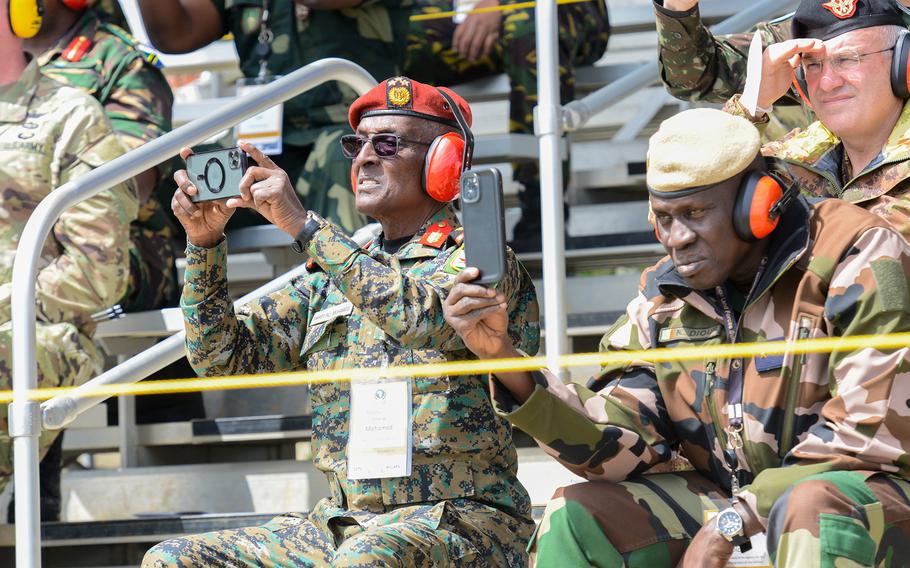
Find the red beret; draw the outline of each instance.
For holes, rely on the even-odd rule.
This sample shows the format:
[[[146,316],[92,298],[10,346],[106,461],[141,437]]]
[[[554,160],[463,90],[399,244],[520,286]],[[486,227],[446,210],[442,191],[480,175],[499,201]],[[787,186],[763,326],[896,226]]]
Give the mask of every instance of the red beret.
[[[349,110],[349,122],[354,131],[364,117],[383,115],[398,115],[413,116],[446,124],[457,128],[458,124],[448,103],[438,91],[443,90],[455,101],[468,125],[472,124],[472,114],[468,103],[453,91],[444,87],[439,88],[412,80],[406,77],[394,77],[386,80],[355,100]]]

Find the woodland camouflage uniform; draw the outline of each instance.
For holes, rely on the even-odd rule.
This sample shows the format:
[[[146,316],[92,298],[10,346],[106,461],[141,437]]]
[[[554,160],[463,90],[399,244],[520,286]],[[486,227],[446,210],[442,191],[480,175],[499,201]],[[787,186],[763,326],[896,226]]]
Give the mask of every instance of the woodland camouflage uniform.
[[[537,104],[536,29],[533,7],[503,12],[501,38],[494,45],[490,54],[475,61],[466,60],[451,46],[456,26],[451,17],[411,21],[408,35],[405,74],[420,81],[441,86],[449,86],[484,77],[504,73],[508,76],[510,86],[509,107],[509,132],[519,134],[534,134],[533,109]],[[604,54],[609,36],[609,22],[605,5],[602,0],[558,5],[559,43],[560,102],[564,104],[575,98],[575,66],[593,65]],[[519,194],[522,210],[521,231],[540,234],[540,179],[537,161],[513,163],[514,177],[523,187]],[[453,10],[453,0],[415,0],[415,14],[428,15]],[[501,0],[501,5],[516,4],[519,0]]]
[[[161,72],[127,32],[114,24],[103,23],[93,9],[87,9],[70,31],[51,48],[37,57],[44,74],[65,84],[87,92],[102,105],[115,132],[129,149],[135,149],[169,131],[171,126],[172,93]],[[154,193],[141,206],[138,217],[131,225],[130,278],[127,294],[120,301],[126,311],[138,311],[154,309],[176,304],[178,292],[175,267],[174,229],[161,203]],[[171,184],[170,169],[166,163],[158,167],[159,178],[163,184]]]
[[[349,384],[340,382],[312,385],[314,465],[328,476],[332,497],[320,500],[309,514],[285,514],[263,526],[204,534],[163,542],[147,553],[143,566],[287,566],[520,566],[526,563],[525,547],[532,530],[529,496],[516,478],[517,458],[507,421],[495,416],[483,376],[449,377],[412,378],[413,472],[409,478],[347,480],[347,452],[350,397]],[[453,208],[447,204],[395,255],[384,252],[378,240],[362,250],[331,223],[316,232],[306,248],[313,264],[310,273],[235,315],[227,291],[224,242],[211,249],[187,247],[187,272],[182,305],[187,327],[187,350],[191,364],[202,377],[302,369],[315,370],[445,362],[472,358],[457,335],[444,321],[441,300],[453,284],[463,250],[458,244],[461,231]],[[507,274],[497,287],[509,299],[509,337],[526,352],[536,353],[539,339],[538,312],[533,283],[510,253]],[[328,321],[313,318],[333,306],[337,310]],[[449,235],[432,245],[426,244],[435,230]],[[346,304],[352,307],[349,313],[336,307]]]
[[[33,59],[15,84],[0,88],[0,224],[0,390],[11,388],[11,278],[16,249],[27,221],[39,202],[55,189],[122,155],[125,150],[96,101],[82,92],[43,76]],[[44,246],[37,278],[37,333],[36,352],[39,388],[78,385],[100,372],[101,358],[90,337],[95,327],[91,315],[118,302],[127,288],[129,272],[129,225],[138,212],[137,198],[130,182],[104,191],[71,207],[59,218]],[[0,425],[0,489],[7,483],[12,472],[11,446],[4,408]],[[58,432],[44,430],[39,443],[42,456]]]
[[[337,57],[352,61],[362,66],[376,78],[395,76],[400,72],[410,0],[366,0],[354,8],[339,10],[311,10],[290,0],[269,0],[269,27],[274,35],[268,60],[268,71],[274,75],[285,75],[319,59]],[[307,208],[334,222],[351,234],[367,221],[355,208],[350,179],[350,162],[341,153],[338,138],[350,132],[346,124],[347,110],[358,94],[340,82],[327,82],[284,103],[283,152],[271,158],[285,171]],[[259,72],[258,38],[261,27],[264,0],[211,0],[221,15],[224,33],[231,33],[240,58],[241,69],[246,77],[256,77]],[[232,226],[264,223],[262,218],[251,212],[240,211],[233,216]]]
[[[518,406],[503,387],[496,387],[494,399],[498,411],[531,435],[563,465],[590,481],[561,489],[549,505],[536,537],[537,562],[544,566],[674,566],[690,540],[705,521],[704,511],[728,507],[735,465],[745,502],[767,528],[770,553],[777,566],[897,566],[910,555],[910,426],[907,419],[910,390],[910,347],[893,350],[864,349],[803,355],[761,356],[733,359],[705,356],[703,360],[655,364],[639,360],[607,366],[587,387],[563,383],[547,373],[536,373],[537,388],[525,403]],[[910,245],[881,219],[842,201],[832,199],[811,203],[801,196],[785,212],[767,248],[764,266],[748,298],[730,286],[704,291],[690,289],[667,257],[642,275],[638,296],[600,342],[602,351],[699,346],[910,331]],[[729,449],[728,388],[735,373],[743,375],[743,448]],[[669,461],[676,452],[688,459],[696,471],[647,475],[649,468]]]

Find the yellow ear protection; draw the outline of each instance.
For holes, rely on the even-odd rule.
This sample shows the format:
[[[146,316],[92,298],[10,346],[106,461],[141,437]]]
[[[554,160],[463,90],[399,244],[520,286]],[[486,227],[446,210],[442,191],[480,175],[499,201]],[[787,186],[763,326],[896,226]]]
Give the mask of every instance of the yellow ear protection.
[[[437,90],[445,100],[450,108],[461,131],[461,134],[450,132],[435,138],[429,147],[425,159],[422,178],[422,187],[434,200],[442,202],[452,201],[458,197],[460,192],[460,174],[471,167],[474,144],[474,137],[467,123],[458,106],[452,98],[442,90]]]
[[[13,33],[20,38],[27,39],[33,37],[38,33],[43,19],[44,9],[42,0],[7,0],[9,23]]]
[[[910,63],[910,31],[904,30],[899,35],[893,49],[890,79],[892,90],[895,96],[901,99],[910,99],[910,71],[908,67]],[[808,97],[808,87],[802,67],[798,66],[794,73],[794,84],[800,97],[811,108]]]

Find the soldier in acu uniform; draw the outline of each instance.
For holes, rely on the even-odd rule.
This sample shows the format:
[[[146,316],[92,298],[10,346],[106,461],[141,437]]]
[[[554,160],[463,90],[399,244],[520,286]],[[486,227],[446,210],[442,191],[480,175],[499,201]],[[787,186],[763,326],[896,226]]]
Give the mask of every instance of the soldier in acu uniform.
[[[0,125],[0,305],[0,390],[11,388],[11,278],[16,249],[27,221],[39,202],[58,187],[123,154],[125,150],[97,102],[80,90],[74,89],[41,74],[37,60],[24,56],[20,39],[11,33],[6,2],[0,2]],[[39,388],[77,385],[100,371],[101,358],[92,341],[93,314],[118,302],[127,289],[129,270],[129,227],[138,212],[137,197],[132,184],[121,184],[71,207],[59,218],[43,247],[36,285],[37,331],[36,352]],[[12,451],[5,410],[0,421],[0,488],[6,485],[12,473]],[[58,433],[44,430],[40,442],[42,456]]]
[[[182,170],[176,177],[179,187],[172,206],[188,233],[186,285],[181,303],[187,324],[187,352],[192,365],[203,377],[303,369],[313,370],[376,367],[376,377],[382,377],[381,367],[470,359],[470,354],[443,318],[442,303],[463,263],[462,232],[451,204],[437,200],[435,189],[457,181],[462,162],[448,164],[449,175],[421,183],[427,150],[436,137],[457,129],[453,104],[470,124],[470,107],[448,89],[449,103],[436,88],[400,77],[386,81],[355,101],[348,118],[357,134],[343,139],[345,154],[352,157],[358,210],[380,221],[383,233],[373,243],[362,249],[333,224],[299,206],[287,175],[249,144],[243,145],[258,163],[241,182],[242,197],[219,204],[193,204],[186,197],[196,192]],[[378,567],[447,566],[520,566],[527,562],[525,547],[533,526],[528,495],[516,477],[516,454],[507,422],[494,415],[483,376],[410,378],[389,383],[332,383],[312,385],[314,463],[328,478],[332,496],[318,502],[308,514],[285,514],[262,526],[192,536],[160,543],[147,553],[142,566],[338,566]],[[228,296],[225,275],[226,244],[222,231],[234,206],[252,206],[282,230],[295,237],[312,260],[309,274],[236,313]],[[401,419],[411,414],[411,425],[399,427],[407,446],[389,475],[364,471],[363,465],[373,463],[358,445],[369,410],[358,411],[365,399],[355,396],[371,385],[388,385],[372,394],[379,401],[385,392],[399,392]],[[510,253],[505,276],[498,286],[498,297],[509,313],[508,337],[528,353],[537,352],[539,336],[537,303],[532,281]]]
[[[537,105],[536,30],[533,8],[470,14],[461,22],[456,24],[451,16],[433,17],[443,12],[451,11],[457,3],[452,0],[415,0],[415,14],[421,17],[411,22],[408,37],[405,73],[422,81],[442,85],[452,85],[501,73],[508,75],[510,86],[509,132],[520,134],[533,134],[533,108]],[[604,54],[609,36],[609,21],[604,0],[558,5],[560,100],[563,104],[575,99],[575,66],[592,65]],[[521,218],[515,228],[513,243],[517,250],[540,250],[541,223],[540,198],[540,177],[537,161],[513,163],[514,178],[522,187],[519,192]],[[474,4],[475,10],[519,3],[518,0],[484,0]]]
[[[322,58],[339,57],[360,64],[375,77],[389,77],[399,72],[398,64],[403,58],[403,42],[410,0],[141,0],[139,4],[150,36],[155,46],[165,52],[184,53],[200,48],[228,33],[232,34],[240,59],[241,70],[246,77],[255,78],[264,70],[268,76],[284,75]],[[283,151],[272,158],[288,173],[294,187],[307,208],[319,213],[350,233],[365,223],[365,218],[356,210],[351,189],[349,164],[339,150],[339,137],[348,132],[344,116],[356,94],[348,87],[337,82],[328,82],[283,103]],[[261,218],[241,211],[232,222],[232,226],[263,223]]]
[[[663,566],[726,567],[736,546],[745,551],[755,534],[766,531],[771,561],[779,567],[905,565],[910,549],[910,429],[906,418],[910,389],[910,347],[895,349],[860,348],[829,353],[767,355],[731,358],[705,354],[697,360],[653,363],[641,358],[608,365],[588,385],[566,384],[548,372],[496,374],[490,384],[497,411],[537,439],[546,451],[587,481],[558,490],[546,510],[533,546],[539,566]],[[897,231],[875,215],[838,199],[809,201],[792,188],[782,188],[760,155],[760,134],[748,121],[714,109],[695,109],[666,120],[649,142],[647,181],[657,234],[670,256],[644,271],[637,296],[601,341],[601,351],[623,351],[910,332],[910,247]],[[505,313],[488,305],[486,289],[468,283],[471,273],[465,269],[445,302],[446,318],[479,357],[515,357],[516,353],[500,330]],[[688,459],[696,471],[647,474],[651,468],[669,462],[676,452]],[[712,509],[720,520],[705,521]]]
[[[43,0],[44,16],[39,32],[25,42],[26,49],[35,56],[44,74],[65,84],[87,92],[102,104],[114,130],[129,149],[134,149],[170,130],[173,98],[170,88],[149,54],[142,51],[131,36],[120,27],[100,20],[98,14],[83,1]],[[174,230],[154,191],[157,183],[170,175],[169,165],[163,164],[138,175],[136,180],[141,206],[138,217],[131,227],[130,280],[127,292],[120,302],[126,312],[156,309],[175,304],[178,293],[175,269]]]

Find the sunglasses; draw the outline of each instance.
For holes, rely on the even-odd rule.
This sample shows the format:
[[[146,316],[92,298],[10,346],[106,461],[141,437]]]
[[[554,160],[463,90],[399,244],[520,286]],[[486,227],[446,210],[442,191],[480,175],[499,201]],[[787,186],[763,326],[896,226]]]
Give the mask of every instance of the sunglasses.
[[[396,155],[400,149],[401,143],[421,145],[429,146],[431,144],[424,142],[405,139],[398,135],[391,133],[381,133],[368,137],[354,134],[344,135],[340,138],[341,145],[344,156],[352,160],[359,155],[364,145],[368,142],[372,145],[374,152],[381,158],[388,158]]]

